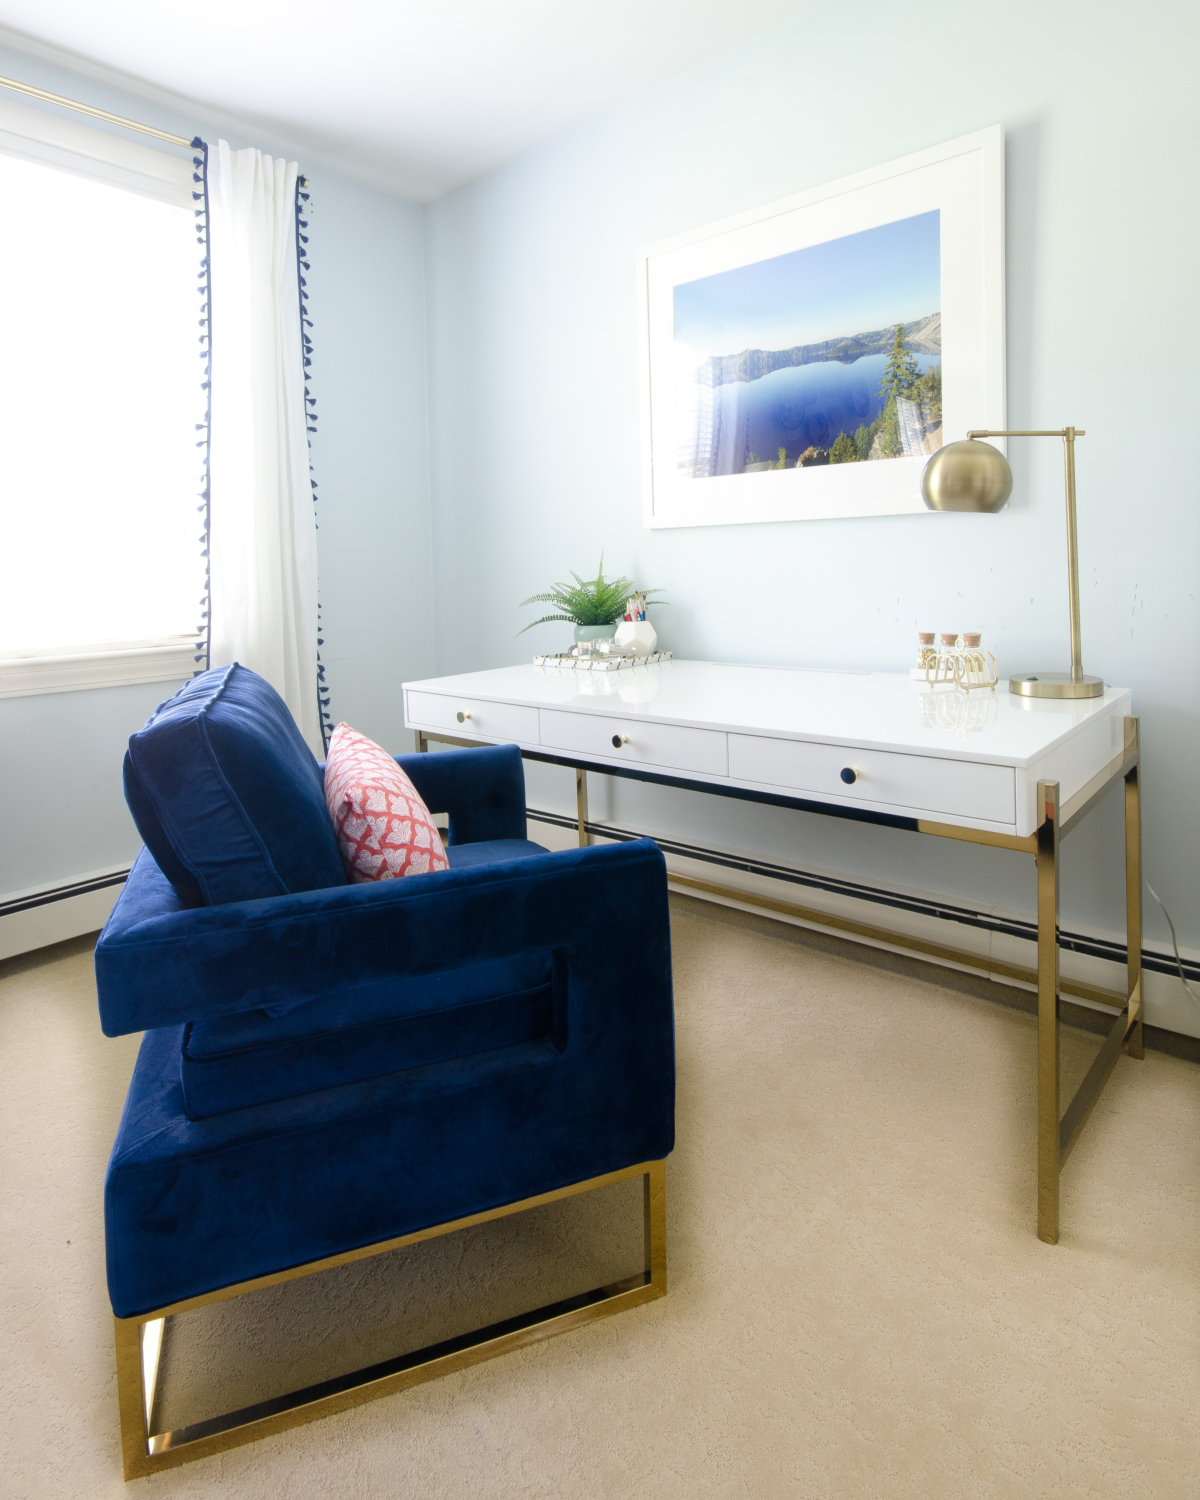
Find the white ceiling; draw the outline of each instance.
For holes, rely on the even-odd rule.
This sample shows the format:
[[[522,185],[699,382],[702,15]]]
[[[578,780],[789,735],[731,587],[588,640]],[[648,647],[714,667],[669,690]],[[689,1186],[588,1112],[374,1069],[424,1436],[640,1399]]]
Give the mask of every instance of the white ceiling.
[[[327,163],[420,202],[437,196],[513,157],[815,9],[823,0],[379,0],[212,0],[203,5],[161,0],[0,0],[0,39],[67,62],[165,102],[164,92],[198,105],[208,114],[307,148]]]

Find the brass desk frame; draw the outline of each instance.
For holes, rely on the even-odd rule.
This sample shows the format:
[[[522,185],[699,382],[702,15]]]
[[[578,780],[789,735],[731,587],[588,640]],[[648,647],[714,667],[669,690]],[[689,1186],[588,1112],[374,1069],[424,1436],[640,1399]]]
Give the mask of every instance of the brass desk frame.
[[[1142,909],[1139,718],[1126,716],[1122,752],[1070,799],[1061,801],[1059,782],[1037,783],[1038,828],[1026,838],[916,819],[914,829],[924,834],[1027,853],[1035,858],[1037,890],[1037,968],[1031,970],[783,901],[761,897],[733,887],[671,873],[671,884],[758,906],[818,925],[1038,987],[1037,1119],[1037,1233],[1048,1245],[1059,1242],[1060,1174],[1121,1054],[1143,1059]],[[1126,994],[1059,978],[1059,844],[1119,781],[1124,781],[1127,976]],[[1060,1099],[1059,1000],[1064,993],[1099,1003],[1115,1012],[1114,1025],[1064,1113]],[[538,752],[522,750],[526,758],[575,768],[579,843],[583,845],[605,830],[588,819],[587,770],[737,797],[738,789]],[[854,818],[853,810],[793,799],[744,794],[750,799]],[[431,741],[471,748],[484,743],[426,731],[416,731],[417,750],[424,753]],[[912,828],[915,820],[871,817],[870,821]]]

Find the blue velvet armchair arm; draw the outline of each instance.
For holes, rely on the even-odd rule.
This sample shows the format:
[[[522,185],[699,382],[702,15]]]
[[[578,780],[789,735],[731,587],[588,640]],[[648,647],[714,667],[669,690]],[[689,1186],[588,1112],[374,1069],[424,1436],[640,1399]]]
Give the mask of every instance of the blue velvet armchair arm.
[[[573,967],[596,965],[613,970],[613,983],[636,987],[637,974],[622,972],[618,953],[636,954],[639,969],[653,963],[670,982],[664,861],[653,841],[640,840],[504,863],[188,910],[150,858],[141,855],[95,950],[101,1028],[111,1036],[257,1009],[279,1014],[304,1003],[396,976],[421,974],[537,951],[563,952]]]
[[[469,749],[456,749],[395,757],[432,813],[449,813],[450,842],[456,845],[495,840],[525,839],[526,835],[526,810],[524,777],[520,749],[515,745]]]

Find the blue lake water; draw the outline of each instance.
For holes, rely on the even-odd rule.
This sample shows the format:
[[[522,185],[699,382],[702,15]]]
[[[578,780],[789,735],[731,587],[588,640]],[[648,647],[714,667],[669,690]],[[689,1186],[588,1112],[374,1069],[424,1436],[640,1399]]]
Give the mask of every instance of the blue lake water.
[[[860,424],[870,425],[885,404],[878,388],[888,357],[883,354],[862,358],[849,365],[831,361],[778,370],[755,381],[726,384],[712,392],[713,409],[708,454],[697,453],[696,475],[740,473],[753,456],[759,461],[777,461],[779,448],[786,448],[788,465],[793,465],[807,447],[828,448],[842,432],[852,435]],[[937,357],[917,355],[916,360],[922,373],[939,362]]]

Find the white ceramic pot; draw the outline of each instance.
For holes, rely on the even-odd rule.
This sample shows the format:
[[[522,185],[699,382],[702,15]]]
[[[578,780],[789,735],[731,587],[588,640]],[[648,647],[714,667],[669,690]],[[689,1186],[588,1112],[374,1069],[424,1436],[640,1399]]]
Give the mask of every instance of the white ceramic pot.
[[[657,643],[657,636],[654,626],[647,621],[622,621],[616,626],[615,639],[620,647],[633,650],[639,656],[647,655],[655,650]]]

